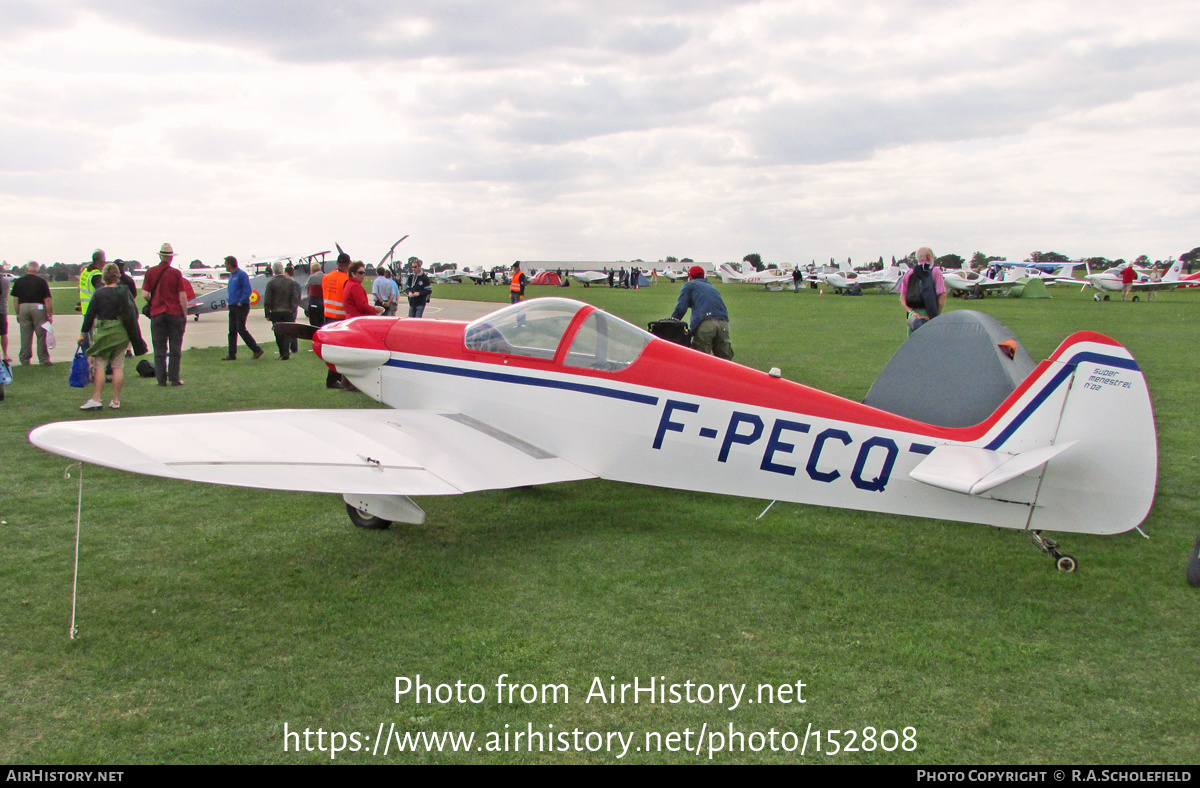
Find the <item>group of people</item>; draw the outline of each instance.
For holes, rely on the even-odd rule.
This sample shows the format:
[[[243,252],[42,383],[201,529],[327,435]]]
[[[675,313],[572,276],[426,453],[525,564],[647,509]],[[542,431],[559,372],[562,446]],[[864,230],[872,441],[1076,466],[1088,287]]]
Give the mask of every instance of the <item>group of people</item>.
[[[113,390],[109,408],[119,408],[123,378],[122,361],[130,348],[136,356],[147,352],[137,321],[134,283],[116,264],[106,263],[103,251],[98,250],[80,278],[80,304],[85,316],[80,338],[93,367],[93,395],[81,408],[89,411],[103,408],[101,394],[106,378],[111,378]],[[363,315],[396,315],[401,291],[409,301],[408,317],[421,317],[432,296],[432,284],[419,259],[411,259],[409,273],[395,276],[381,267],[368,296],[364,287],[365,265],[340,252],[336,270],[325,274],[320,263],[313,263],[307,284],[309,323],[316,326]],[[180,360],[191,289],[184,275],[172,265],[175,253],[168,242],[159,249],[159,264],[148,270],[141,288],[147,304],[143,311],[150,319],[155,375],[159,386],[182,386]],[[678,320],[691,310],[690,330],[693,348],[722,358],[733,359],[728,312],[718,290],[706,281],[704,268],[692,265],[672,316]],[[30,263],[26,274],[11,284],[11,296],[15,303],[22,335],[21,364],[32,363],[32,338],[37,336],[39,362],[50,365],[43,326],[53,322],[53,306],[47,281],[37,274],[37,263]],[[917,250],[917,263],[899,281],[900,298],[907,315],[909,334],[945,310],[946,285],[930,247]],[[258,360],[264,352],[245,326],[251,305],[251,281],[233,256],[224,258],[229,277],[229,328],[227,361],[236,361],[239,337]],[[295,321],[304,295],[290,268],[276,262],[263,296],[264,312],[272,324]],[[518,263],[514,263],[509,281],[512,303],[522,301],[528,279]],[[279,359],[286,360],[298,349],[296,337],[276,332]],[[7,314],[0,308],[0,339],[4,360],[8,364]],[[329,388],[352,388],[341,375],[330,369],[326,383]],[[10,294],[7,280],[0,280],[0,306],[6,308]],[[626,275],[626,282],[639,274],[636,268]],[[618,272],[609,271],[610,285]]]
[[[423,269],[423,262],[415,258],[411,260],[409,274],[394,277],[387,269],[379,268],[373,286],[370,300],[363,285],[366,275],[366,267],[362,261],[351,262],[349,255],[343,252],[337,257],[337,270],[324,274],[320,263],[313,263],[307,285],[309,298],[307,317],[311,325],[318,326],[359,316],[396,315],[401,290],[397,279],[404,278],[403,291],[409,303],[408,317],[421,317],[432,296],[432,282]],[[352,388],[351,384],[342,376],[331,369],[327,376],[326,384],[328,388]]]
[[[613,287],[633,289],[639,289],[642,275],[641,270],[636,267],[629,267],[631,268],[606,269],[608,286]],[[651,273],[651,285],[657,282],[657,272],[655,268]]]
[[[119,408],[123,377],[123,363],[127,353],[137,356],[148,352],[137,319],[136,284],[115,265],[105,262],[104,251],[95,250],[91,264],[84,269],[79,280],[80,308],[84,315],[79,341],[92,365],[92,396],[80,409],[97,410],[103,407],[102,395],[104,383],[112,381],[112,392],[109,408]],[[154,359],[154,373],[158,386],[179,388],[185,384],[181,376],[182,342],[186,330],[188,302],[195,296],[191,284],[173,264],[175,254],[169,242],[159,247],[159,263],[147,270],[140,288],[146,303],[141,312],[149,318]],[[265,353],[245,326],[251,306],[252,290],[248,276],[232,255],[223,260],[229,274],[227,299],[229,319],[228,353],[222,360],[236,361],[239,337],[247,345],[256,360]],[[275,271],[278,284],[267,288],[266,311],[276,318],[294,320],[299,304],[299,286],[279,266]],[[281,358],[287,358],[292,348],[280,343]]]

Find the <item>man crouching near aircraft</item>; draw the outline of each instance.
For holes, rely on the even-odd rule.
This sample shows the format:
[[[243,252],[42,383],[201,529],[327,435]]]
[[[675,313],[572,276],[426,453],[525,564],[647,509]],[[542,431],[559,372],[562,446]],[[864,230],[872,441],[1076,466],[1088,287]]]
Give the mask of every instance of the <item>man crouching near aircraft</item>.
[[[730,339],[728,312],[718,291],[706,281],[704,269],[699,266],[692,266],[689,270],[689,281],[681,290],[677,305],[671,317],[680,320],[690,307],[692,312],[690,327],[695,349],[732,361],[734,355]]]

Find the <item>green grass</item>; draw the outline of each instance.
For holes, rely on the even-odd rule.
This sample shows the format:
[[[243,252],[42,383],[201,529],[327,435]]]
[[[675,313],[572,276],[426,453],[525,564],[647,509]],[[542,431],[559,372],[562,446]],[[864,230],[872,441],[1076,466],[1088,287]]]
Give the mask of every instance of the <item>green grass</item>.
[[[917,750],[821,755],[765,751],[717,754],[721,763],[1194,763],[1198,749],[1196,595],[1183,581],[1200,496],[1193,386],[1198,366],[1187,333],[1200,312],[1194,293],[1166,293],[1156,303],[1095,303],[1084,293],[1056,290],[1052,301],[951,302],[991,313],[1014,330],[1037,359],[1047,356],[1074,329],[1099,330],[1130,346],[1148,377],[1159,430],[1160,492],[1144,530],[1152,536],[1064,537],[1082,569],[1063,575],[1019,533],[955,523],[782,504],[756,522],[765,502],[595,481],[422,500],[428,522],[375,533],[352,528],[337,496],[266,492],[170,481],[86,467],[77,640],[68,639],[77,478],[63,479],[67,460],[32,448],[24,436],[37,424],[77,417],[82,394],[66,387],[67,366],[18,368],[3,411],[0,451],[8,479],[0,520],[0,763],[300,763],[328,761],[329,754],[284,752],[283,726],[374,734],[380,723],[406,730],[507,731],[637,731],[711,730],[783,731],[916,728]],[[724,286],[738,361],[858,399],[906,334],[896,296],[839,297]],[[222,365],[215,348],[184,352],[184,389],[160,389],[140,378],[127,384],[121,415],[285,407],[370,407],[363,396],[323,389],[323,368],[313,356]],[[805,704],[671,705],[584,703],[592,679],[749,684],[804,682]],[[530,288],[530,294],[582,297],[640,325],[670,313],[680,286],[664,284],[647,290]],[[580,763],[616,761],[604,753],[341,754],[338,763],[497,762]],[[419,675],[429,683],[480,683],[489,692],[483,705],[394,703],[394,677]],[[500,673],[517,683],[569,685],[569,704],[496,704],[494,685]],[[434,297],[508,301],[503,288],[440,284]],[[629,753],[626,762],[694,763],[707,759],[683,752]]]

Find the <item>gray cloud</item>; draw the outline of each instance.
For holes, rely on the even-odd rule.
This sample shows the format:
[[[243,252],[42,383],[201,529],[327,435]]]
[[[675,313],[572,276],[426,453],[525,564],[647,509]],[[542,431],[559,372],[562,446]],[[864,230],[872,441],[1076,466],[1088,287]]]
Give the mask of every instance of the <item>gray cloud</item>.
[[[1192,74],[1200,73],[1200,56],[1188,42],[1180,40],[1123,46],[1102,44],[1081,55],[1053,51],[1025,65],[1030,72],[1017,79],[1007,71],[963,70],[953,83],[908,84],[903,95],[889,95],[878,88],[826,94],[806,101],[793,100],[774,102],[748,117],[755,152],[764,164],[815,164],[866,158],[883,149],[912,143],[961,141],[1026,133],[1036,123],[1126,100],[1141,92],[1189,82]]]
[[[75,7],[96,12],[117,23],[131,25],[156,35],[180,39],[248,47],[283,60],[307,62],[315,61],[400,60],[433,57],[522,61],[548,51],[571,49],[608,50],[616,54],[646,55],[676,49],[692,34],[677,18],[708,14],[711,10],[740,5],[752,0],[708,0],[704,2],[613,2],[598,10],[587,4],[552,4],[534,0],[512,0],[508,2],[476,2],[472,0],[411,0],[402,4],[385,0],[311,0],[282,3],[271,0],[229,0],[225,2],[146,3],[139,0],[80,0]]]
[[[5,0],[0,10],[0,37],[7,39],[15,39],[31,33],[59,30],[70,27],[77,15],[74,10],[59,4],[48,3],[43,0]]]

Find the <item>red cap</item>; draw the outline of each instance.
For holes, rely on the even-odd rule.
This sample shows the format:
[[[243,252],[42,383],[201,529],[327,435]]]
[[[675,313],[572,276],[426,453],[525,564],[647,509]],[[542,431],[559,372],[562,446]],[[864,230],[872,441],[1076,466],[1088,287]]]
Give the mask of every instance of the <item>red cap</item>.
[[[705,277],[704,269],[700,266],[696,265],[689,268],[688,274],[690,279],[701,279]]]

